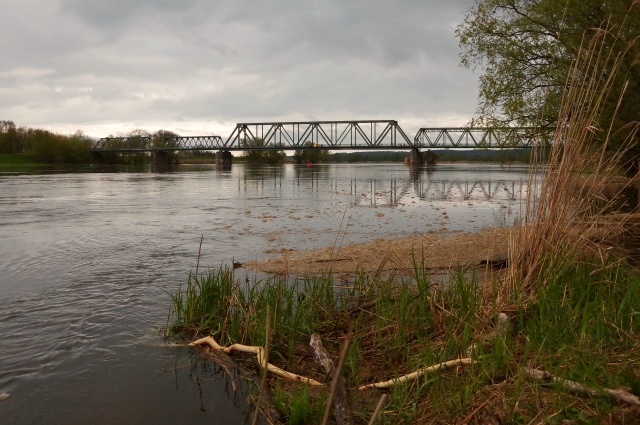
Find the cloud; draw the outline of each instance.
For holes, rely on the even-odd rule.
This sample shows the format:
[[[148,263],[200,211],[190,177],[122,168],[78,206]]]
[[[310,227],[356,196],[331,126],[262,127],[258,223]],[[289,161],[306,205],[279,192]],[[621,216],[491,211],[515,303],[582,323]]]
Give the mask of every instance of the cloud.
[[[411,126],[460,125],[471,119],[476,106],[476,76],[459,66],[457,43],[452,31],[473,1],[354,1],[324,0],[311,1],[179,0],[10,0],[0,20],[0,47],[9,57],[0,72],[0,119],[10,119],[18,124],[55,129],[80,129],[97,137],[142,126],[150,130],[188,128],[190,134],[223,132],[211,127],[237,122],[318,119],[395,119],[410,122]]]

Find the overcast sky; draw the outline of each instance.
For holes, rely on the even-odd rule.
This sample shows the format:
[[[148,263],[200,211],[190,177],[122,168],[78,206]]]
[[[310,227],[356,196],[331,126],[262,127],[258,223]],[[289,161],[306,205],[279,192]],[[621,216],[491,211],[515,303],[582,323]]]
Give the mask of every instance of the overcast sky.
[[[79,129],[91,136],[123,135],[134,129],[171,130],[183,135],[229,135],[236,122],[277,121],[396,119],[412,138],[418,127],[463,125],[472,117],[477,105],[477,74],[459,66],[458,43],[453,31],[474,0],[137,0],[0,0],[0,120],[11,120],[20,126],[43,128],[62,133],[72,133]]]

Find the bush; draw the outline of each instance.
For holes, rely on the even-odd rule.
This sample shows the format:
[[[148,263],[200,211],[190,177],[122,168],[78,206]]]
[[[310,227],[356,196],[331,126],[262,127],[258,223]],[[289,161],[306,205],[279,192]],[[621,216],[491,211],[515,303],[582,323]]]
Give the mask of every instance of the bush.
[[[79,132],[71,136],[56,134],[46,130],[35,129],[27,131],[27,143],[28,149],[34,156],[37,161],[48,163],[77,163],[89,161],[90,157],[89,151],[91,144],[91,139]]]

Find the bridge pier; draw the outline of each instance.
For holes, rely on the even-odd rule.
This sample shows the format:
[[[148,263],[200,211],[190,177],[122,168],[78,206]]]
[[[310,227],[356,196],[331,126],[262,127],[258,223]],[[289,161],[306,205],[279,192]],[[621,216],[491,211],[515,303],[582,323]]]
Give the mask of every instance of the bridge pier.
[[[91,151],[91,160],[92,164],[97,165],[112,165],[121,162],[121,158],[119,153],[115,152],[107,152]]]
[[[230,151],[225,151],[221,150],[221,151],[216,152],[216,165],[221,167],[224,169],[230,169],[232,164],[232,157],[233,157]]]
[[[418,165],[422,165],[423,163],[423,159],[422,154],[418,148],[413,148],[411,149],[410,158],[410,164],[413,166]]]
[[[170,167],[178,164],[178,157],[173,153],[175,152],[167,151],[156,150],[151,153],[151,162],[152,170],[157,171],[162,171],[166,170]]]
[[[104,155],[100,152],[91,151],[91,160],[93,164],[97,164],[99,165],[107,163],[107,160]]]

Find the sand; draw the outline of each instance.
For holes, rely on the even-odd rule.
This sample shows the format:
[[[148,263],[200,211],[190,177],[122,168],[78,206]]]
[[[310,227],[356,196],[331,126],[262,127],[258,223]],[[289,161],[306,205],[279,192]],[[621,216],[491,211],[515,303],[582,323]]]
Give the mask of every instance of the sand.
[[[441,234],[426,234],[394,239],[378,239],[366,243],[299,251],[286,247],[278,257],[245,263],[245,267],[267,273],[276,274],[292,274],[297,275],[322,273],[329,270],[335,273],[372,272],[378,270],[388,271],[393,270],[402,273],[410,273],[413,268],[414,257],[421,263],[424,257],[424,268],[430,271],[441,271],[461,267],[479,267],[482,260],[507,259],[510,235],[515,229],[495,228],[473,233]]]

